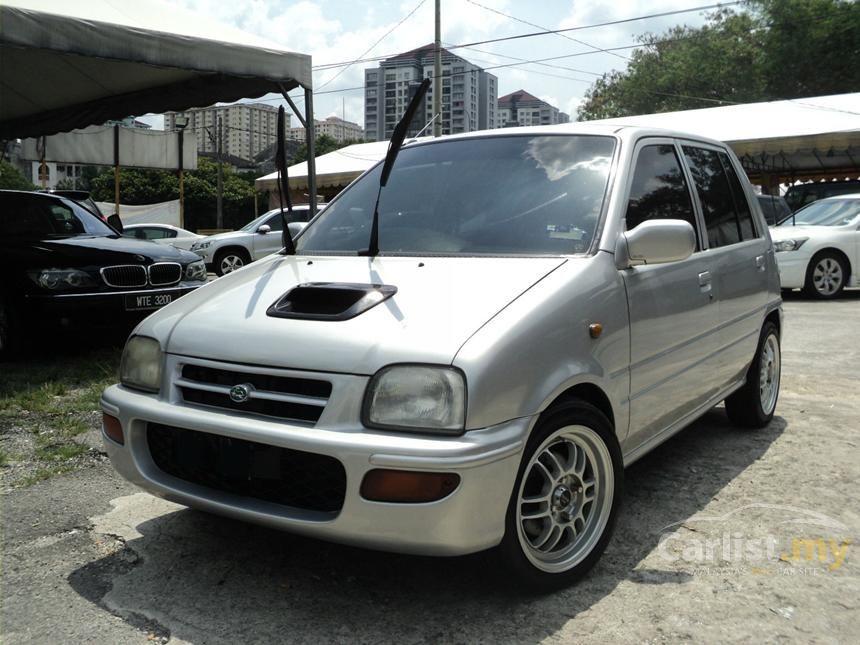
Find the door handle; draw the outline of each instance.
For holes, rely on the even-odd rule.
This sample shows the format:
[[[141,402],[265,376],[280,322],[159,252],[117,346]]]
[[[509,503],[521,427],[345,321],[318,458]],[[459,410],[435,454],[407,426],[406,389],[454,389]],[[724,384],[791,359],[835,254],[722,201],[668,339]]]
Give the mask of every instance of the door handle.
[[[710,286],[712,280],[711,275],[709,271],[705,271],[698,274],[699,286],[701,287]]]
[[[765,260],[764,255],[758,255],[755,259],[755,266],[757,267],[759,271],[764,271],[765,269]]]

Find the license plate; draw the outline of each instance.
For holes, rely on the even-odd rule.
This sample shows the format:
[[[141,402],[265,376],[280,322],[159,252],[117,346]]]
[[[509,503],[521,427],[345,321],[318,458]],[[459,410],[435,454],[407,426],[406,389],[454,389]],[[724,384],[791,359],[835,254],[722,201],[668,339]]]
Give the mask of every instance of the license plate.
[[[128,311],[145,310],[153,310],[158,309],[172,302],[173,298],[173,293],[164,293],[155,292],[143,294],[129,294],[125,296],[125,308]]]

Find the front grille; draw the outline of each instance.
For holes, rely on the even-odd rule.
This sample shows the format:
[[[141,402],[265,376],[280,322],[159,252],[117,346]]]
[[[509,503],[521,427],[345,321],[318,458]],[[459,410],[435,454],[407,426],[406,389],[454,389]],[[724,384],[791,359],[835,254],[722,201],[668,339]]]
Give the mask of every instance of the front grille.
[[[289,377],[224,369],[194,364],[184,364],[181,370],[181,378],[176,381],[185,402],[255,414],[316,424],[319,419],[331,394],[332,387],[330,382],[316,379]],[[230,399],[231,388],[237,385],[244,385],[248,394],[247,400],[240,402]]]
[[[215,490],[291,507],[334,514],[342,508],[345,494],[346,474],[343,465],[333,457],[289,449],[219,435],[150,423],[147,426],[147,441],[152,460],[160,470],[176,478]]]
[[[179,282],[182,276],[182,268],[180,264],[176,263],[156,263],[149,266],[148,273],[151,286],[167,286],[175,284]]]
[[[147,285],[147,275],[146,268],[141,265],[118,265],[101,268],[101,274],[103,279],[106,284],[111,287],[143,287]]]

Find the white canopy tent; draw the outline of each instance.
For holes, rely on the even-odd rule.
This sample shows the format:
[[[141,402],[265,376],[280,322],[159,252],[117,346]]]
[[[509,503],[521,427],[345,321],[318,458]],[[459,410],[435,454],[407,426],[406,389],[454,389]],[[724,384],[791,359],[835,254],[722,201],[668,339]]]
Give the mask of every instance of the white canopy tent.
[[[316,158],[316,179],[318,188],[339,187],[345,186],[385,157],[389,144],[388,140],[347,146]],[[288,167],[289,185],[291,190],[308,190],[308,165],[306,161]],[[277,182],[277,171],[259,178],[255,182],[255,186],[258,191],[275,190]]]
[[[769,186],[786,181],[860,176],[860,93],[845,94],[792,100],[737,105],[600,120],[596,123],[668,128],[708,137],[730,144],[753,181]]]

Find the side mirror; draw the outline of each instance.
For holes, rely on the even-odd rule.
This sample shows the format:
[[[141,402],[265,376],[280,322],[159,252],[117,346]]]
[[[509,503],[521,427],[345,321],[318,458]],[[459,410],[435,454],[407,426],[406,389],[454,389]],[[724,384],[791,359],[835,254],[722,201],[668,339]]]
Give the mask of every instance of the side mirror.
[[[290,236],[294,239],[298,236],[301,231],[307,226],[307,222],[289,222],[288,225]]]
[[[259,226],[255,231],[259,234],[266,234],[270,232],[271,228],[268,224],[264,224]]]
[[[108,224],[118,231],[121,235],[123,233],[124,229],[123,225],[119,216],[116,212],[107,217]]]
[[[622,233],[616,252],[616,265],[620,268],[627,268],[639,264],[659,264],[683,260],[687,258],[695,251],[696,245],[695,231],[689,222],[673,219],[657,219],[644,221],[632,230]]]

